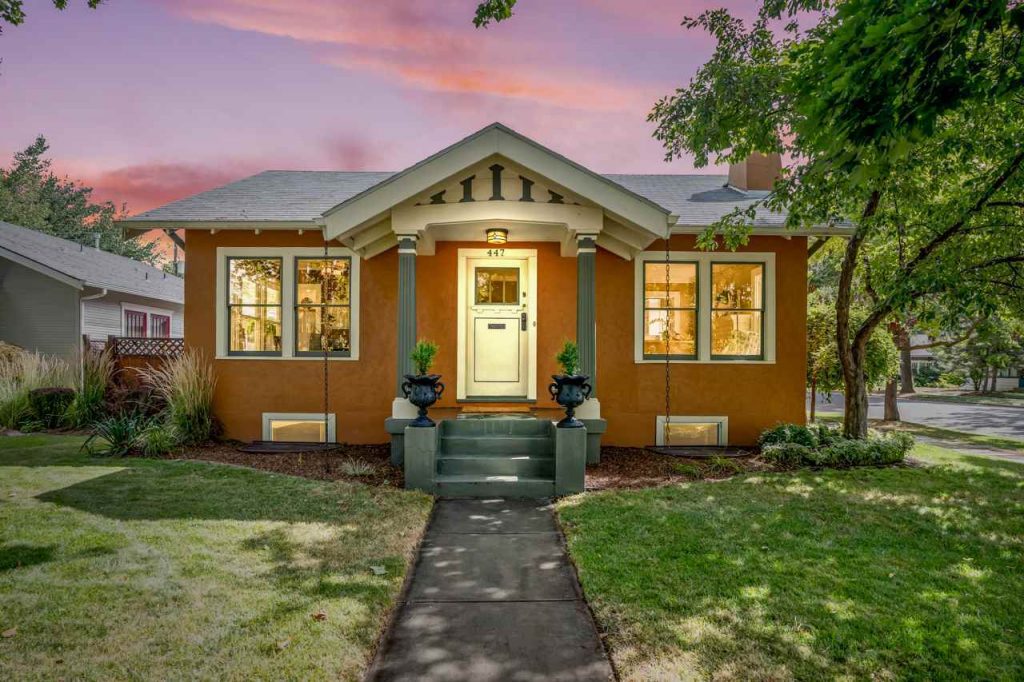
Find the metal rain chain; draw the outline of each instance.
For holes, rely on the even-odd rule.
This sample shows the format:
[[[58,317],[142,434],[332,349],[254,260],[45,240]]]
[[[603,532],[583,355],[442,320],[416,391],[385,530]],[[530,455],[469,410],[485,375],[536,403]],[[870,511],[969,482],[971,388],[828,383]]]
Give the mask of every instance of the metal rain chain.
[[[333,274],[333,269],[329,265],[329,243],[327,239],[325,227],[324,236],[323,262],[321,272],[321,298],[320,341],[323,354],[323,420],[324,424],[323,441],[326,447],[328,443],[329,433],[329,358],[327,328],[328,302],[329,287],[328,280]]]
[[[670,424],[671,415],[670,406],[671,366],[670,359],[670,347],[672,316],[672,308],[669,304],[670,288],[671,283],[670,272],[670,247],[671,225],[666,228],[664,265],[665,269],[665,292],[663,301],[665,305],[665,326],[663,332],[665,359],[665,420],[663,426],[663,446],[671,447]]]

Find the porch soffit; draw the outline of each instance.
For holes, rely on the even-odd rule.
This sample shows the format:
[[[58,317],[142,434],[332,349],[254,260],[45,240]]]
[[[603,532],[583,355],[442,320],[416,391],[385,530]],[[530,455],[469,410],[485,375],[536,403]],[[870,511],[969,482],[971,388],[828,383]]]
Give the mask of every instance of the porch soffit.
[[[341,240],[369,257],[395,245],[398,235],[417,235],[429,243],[434,226],[446,226],[445,231],[452,235],[455,224],[479,226],[496,221],[557,228],[548,234],[548,241],[561,241],[582,233],[599,235],[599,244],[627,258],[664,234],[673,218],[666,209],[588,170],[499,124],[494,124],[325,212],[323,218],[327,238]],[[532,201],[477,199],[463,201],[451,191],[434,203],[406,206],[433,188],[469,179],[478,188],[481,181],[478,165],[491,160],[498,164],[505,160],[526,173],[534,173],[545,186],[564,188],[583,204],[565,203],[562,196],[538,197]],[[610,217],[621,229],[618,234],[607,238],[607,244],[601,244],[600,234]]]

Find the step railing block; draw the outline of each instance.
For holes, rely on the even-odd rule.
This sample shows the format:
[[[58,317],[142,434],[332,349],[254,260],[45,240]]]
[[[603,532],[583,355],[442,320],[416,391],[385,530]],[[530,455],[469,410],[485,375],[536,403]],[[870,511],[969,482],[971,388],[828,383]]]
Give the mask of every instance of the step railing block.
[[[404,451],[405,487],[430,493],[434,493],[437,457],[439,442],[439,434],[436,426],[428,427],[418,427],[406,426],[404,436]]]
[[[585,484],[585,471],[587,459],[587,428],[558,428],[552,425],[555,443],[555,487],[557,495],[568,495],[583,492]]]

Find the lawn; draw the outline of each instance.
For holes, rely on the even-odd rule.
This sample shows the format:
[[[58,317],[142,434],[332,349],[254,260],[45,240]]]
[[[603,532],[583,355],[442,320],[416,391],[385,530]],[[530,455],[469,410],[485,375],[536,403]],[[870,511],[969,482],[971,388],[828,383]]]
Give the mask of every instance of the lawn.
[[[562,500],[559,511],[586,595],[605,634],[615,664],[623,679],[1024,679],[1024,465],[961,455],[932,445],[918,445],[913,454],[930,466],[744,475],[722,482],[688,483],[657,489],[589,494]]]
[[[0,439],[0,632],[0,679],[360,679],[388,614],[402,585],[407,565],[430,511],[428,496],[341,482],[323,482],[217,464],[137,459],[95,459],[79,454],[80,438],[28,436]]]
[[[907,432],[917,437],[939,441],[944,445],[954,448],[959,446],[969,449],[973,447],[977,448],[1012,451],[1024,453],[1024,441],[1011,438],[971,433],[912,423],[903,421],[897,422],[889,422],[873,419],[869,421],[871,427],[883,431],[897,430]],[[831,423],[841,423],[843,415],[834,413],[818,413],[816,420]]]

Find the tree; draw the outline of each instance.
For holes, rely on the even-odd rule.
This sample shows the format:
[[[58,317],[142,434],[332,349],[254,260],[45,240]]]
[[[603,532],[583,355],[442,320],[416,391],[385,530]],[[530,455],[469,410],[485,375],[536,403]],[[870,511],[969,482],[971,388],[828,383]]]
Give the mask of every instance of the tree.
[[[0,168],[0,220],[37,230],[89,246],[95,246],[98,237],[99,247],[107,251],[153,264],[157,259],[154,243],[142,243],[138,237],[129,236],[114,222],[128,212],[124,207],[119,211],[112,202],[94,203],[91,199],[92,189],[65,178],[59,178],[51,171],[51,161],[45,156],[49,148],[44,137],[39,136],[30,146],[15,155],[10,168]]]
[[[474,25],[478,28],[486,28],[491,21],[498,23],[507,19],[511,18],[517,0],[486,0],[478,5],[473,21]]]
[[[843,375],[837,350],[835,326],[836,322],[834,302],[815,292],[809,299],[807,324],[808,331],[807,385],[811,398],[811,421],[815,418],[816,395],[823,393],[828,395],[843,388]],[[891,336],[885,330],[875,330],[868,342],[864,368],[866,385],[880,388],[898,372],[899,354]],[[854,316],[858,319],[866,315],[865,311],[855,311]]]
[[[949,366],[964,370],[972,382],[975,391],[991,391],[996,389],[996,380],[999,370],[1010,368],[1024,364],[1024,321],[1013,317],[1009,311],[1004,309],[995,315],[989,317],[978,324],[976,332],[966,343],[946,349],[942,354],[943,363]]]
[[[26,16],[23,5],[24,5],[24,0],[0,0],[0,22],[6,23],[14,26],[22,24],[25,20]],[[67,6],[68,0],[52,0],[54,6],[59,10],[64,10]],[[96,9],[103,0],[86,0],[87,6],[92,9]],[[0,24],[0,33],[2,33],[2,24]]]

